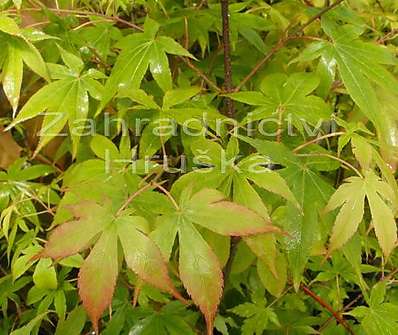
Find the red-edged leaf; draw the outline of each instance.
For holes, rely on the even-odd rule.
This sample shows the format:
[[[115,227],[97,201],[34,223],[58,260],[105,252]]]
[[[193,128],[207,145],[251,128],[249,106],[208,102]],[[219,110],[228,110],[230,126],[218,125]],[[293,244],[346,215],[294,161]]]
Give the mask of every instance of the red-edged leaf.
[[[94,330],[98,335],[98,321],[101,317],[104,311],[111,303],[118,273],[118,263],[117,246],[118,248],[117,234],[113,226],[106,230],[102,234],[84,263],[80,270],[78,280],[79,294],[82,300],[84,306],[93,324]]]
[[[53,231],[41,255],[43,257],[50,257],[55,259],[62,258],[75,254],[88,247],[93,238],[103,230],[105,224],[110,222],[109,210],[93,202],[83,202],[69,207],[75,218],[73,221],[67,222],[61,225]]]
[[[136,220],[142,220],[142,217],[127,216],[117,219],[118,233],[124,253],[127,265],[143,280],[160,289],[169,292],[181,300],[183,299],[173,285],[169,276],[167,266],[159,249],[154,242],[138,229],[136,229]]]
[[[216,190],[210,189],[204,189],[193,196],[186,206],[185,211],[186,217],[195,223],[200,225],[221,235],[234,236],[244,236],[269,232],[280,232],[280,229],[272,225],[270,221],[261,216],[252,210],[238,204],[225,200],[224,194]]]
[[[195,303],[200,309],[204,315],[206,321],[208,335],[212,334],[215,315],[221,298],[223,287],[223,280],[221,268],[217,257],[199,233],[190,222],[184,221],[179,228],[179,270],[181,279],[185,287]]]
[[[261,198],[254,189],[244,177],[238,175],[234,176],[233,189],[233,200],[237,203],[246,207],[254,211],[260,215],[266,220],[270,220],[268,211]],[[276,240],[274,234],[260,234],[242,237],[244,240],[254,254],[261,259],[269,267],[271,272],[277,277],[275,262],[276,252]]]

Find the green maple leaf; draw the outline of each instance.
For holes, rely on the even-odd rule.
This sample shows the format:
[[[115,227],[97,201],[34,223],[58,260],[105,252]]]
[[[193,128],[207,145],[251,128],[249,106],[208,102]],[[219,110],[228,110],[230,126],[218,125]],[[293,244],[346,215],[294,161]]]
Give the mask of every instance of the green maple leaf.
[[[200,132],[204,130],[207,124],[211,129],[216,129],[216,120],[222,121],[226,118],[214,108],[209,106],[203,106],[191,100],[200,92],[200,87],[195,87],[172,89],[165,92],[163,98],[162,107],[155,102],[153,97],[147,94],[142,90],[129,87],[128,89],[124,89],[120,92],[119,97],[127,97],[138,105],[133,107],[136,113],[136,109],[148,111],[150,113],[148,116],[149,121],[143,130],[140,138],[139,155],[141,158],[150,157],[158,151],[175,133],[177,125],[184,127],[187,131]]]
[[[177,234],[179,243],[179,271],[182,282],[195,303],[205,316],[209,335],[212,332],[215,314],[220,301],[223,287],[222,270],[217,257],[198,229],[206,229],[223,236],[245,236],[269,232],[276,232],[280,230],[254,211],[232,202],[226,201],[223,193],[212,189],[205,189],[192,195],[190,188],[186,188],[180,197],[179,203],[174,214],[164,215],[159,218],[157,228],[151,233],[151,237],[156,241],[166,258],[169,259]]]
[[[35,117],[44,112],[48,112],[44,116],[40,133],[40,141],[35,152],[37,153],[52,139],[60,133],[67,124],[68,124],[72,141],[72,152],[74,157],[77,152],[80,138],[85,130],[82,124],[85,124],[89,110],[89,95],[96,100],[100,100],[103,92],[103,86],[96,80],[105,78],[102,73],[94,69],[83,71],[84,65],[83,61],[78,57],[60,48],[59,48],[63,62],[66,66],[55,64],[49,64],[51,77],[55,80],[42,88],[33,95],[23,107],[18,114],[15,120],[9,125],[8,129],[20,123]]]
[[[243,205],[248,206],[250,201],[251,209],[263,214],[265,217],[269,217],[268,212],[262,201],[253,188],[249,183],[249,181],[259,187],[279,195],[287,200],[297,204],[297,201],[285,182],[278,173],[263,166],[270,162],[266,157],[256,154],[250,155],[238,161],[239,150],[238,139],[232,136],[225,150],[217,142],[201,138],[198,139],[192,143],[191,147],[196,163],[211,166],[211,167],[203,169],[197,169],[183,176],[173,185],[172,192],[178,196],[189,184],[193,184],[194,190],[199,190],[204,187],[218,188],[228,195],[239,192],[243,192],[242,196],[236,195],[242,201],[245,196],[251,199]],[[204,174],[206,178],[199,178],[197,177]]]
[[[54,259],[61,259],[75,254],[93,245],[92,249],[80,269],[78,283],[80,296],[97,333],[98,333],[98,321],[106,308],[110,305],[115,288],[118,272],[118,240],[122,247],[127,265],[143,280],[182,299],[174,287],[168,274],[167,266],[163,259],[159,248],[147,237],[148,229],[148,223],[144,218],[130,214],[129,212],[119,213],[114,212],[110,203],[100,205],[95,202],[90,201],[68,206],[73,215],[73,219],[62,224],[53,231],[44,249],[41,253],[41,257],[50,257]]]
[[[138,89],[149,66],[152,75],[157,83],[163,91],[172,90],[172,81],[167,54],[171,54],[189,57],[194,57],[170,37],[162,36],[157,36],[160,24],[147,17],[144,26],[144,33],[134,33],[127,36],[118,42],[116,46],[122,50],[113,68],[110,76],[105,85],[105,93],[101,102],[100,110],[106,105],[121,88],[128,86],[134,89]]]
[[[270,162],[280,164],[284,166],[279,172],[286,182],[300,205],[300,210],[293,202],[288,202],[283,217],[283,228],[290,234],[285,239],[285,245],[290,268],[293,275],[293,282],[296,289],[298,288],[301,281],[302,275],[309,257],[314,251],[322,245],[325,237],[325,223],[330,218],[328,217],[321,220],[320,214],[335,189],[320,176],[317,170],[323,168],[323,164],[319,164],[319,160],[308,157],[302,158],[293,154],[291,150],[282,144],[263,140],[242,137],[242,139],[257,149],[257,151],[270,159]]]
[[[75,290],[72,284],[67,279],[67,272],[63,271],[60,271],[57,276],[53,262],[48,258],[41,258],[38,262],[33,275],[34,286],[29,291],[27,295],[27,304],[30,305],[38,304],[37,314],[47,311],[52,304],[60,319],[64,320],[67,308],[66,305],[66,293]]]
[[[273,115],[277,117],[281,114],[285,117],[291,115],[295,126],[299,129],[303,128],[301,121],[304,120],[313,125],[319,125],[320,120],[329,119],[331,114],[330,106],[324,102],[321,98],[311,94],[319,84],[319,79],[314,73],[296,73],[289,76],[281,73],[277,73],[266,76],[260,84],[260,91],[247,91],[234,93],[227,95],[234,100],[254,106],[257,106],[250,114],[243,119],[243,124],[253,121],[259,120]]]
[[[330,199],[325,209],[326,211],[330,211],[340,207],[341,208],[337,216],[330,240],[330,250],[332,251],[341,247],[348,241],[357,230],[359,225],[363,218],[364,214],[365,198],[367,199],[370,209],[372,217],[372,224],[375,230],[376,236],[386,258],[394,248],[397,238],[396,226],[393,209],[396,208],[396,198],[393,190],[386,182],[382,180],[372,171],[366,171],[364,177],[349,177],[344,184],[340,186]]]
[[[396,58],[386,47],[372,43],[362,41],[359,37],[362,31],[353,25],[347,24],[339,25],[335,22],[331,13],[322,17],[322,27],[326,34],[330,37],[331,41],[322,41],[311,43],[295,61],[309,61],[320,57],[324,57],[334,59],[336,63],[342,80],[349,94],[365,115],[375,124],[379,131],[386,127],[386,119],[380,112],[378,97],[374,88],[374,84],[385,90],[398,95],[398,80],[386,69],[386,65],[397,65]]]
[[[383,334],[390,335],[395,335],[398,324],[398,320],[397,316],[398,310],[397,306],[393,303],[385,302],[386,286],[386,282],[380,282],[373,287],[371,292],[370,299],[368,299],[369,307],[361,306],[355,308],[348,313],[361,321],[361,327],[366,335],[371,335]]]
[[[277,315],[272,307],[266,307],[266,301],[263,295],[252,294],[252,298],[253,302],[249,303],[249,302],[244,303],[230,309],[229,311],[245,319],[244,320],[243,325],[241,329],[243,335],[259,335],[263,334],[266,329],[269,329],[270,325],[280,327],[280,324]]]
[[[49,81],[50,79],[46,65],[41,55],[32,42],[50,37],[42,33],[33,34],[28,30],[20,29],[14,20],[9,17],[4,15],[0,15],[0,43],[2,47],[0,51],[0,67],[2,70],[2,78],[3,90],[13,109],[13,114],[15,115],[18,107],[22,82],[23,76],[23,63],[37,74]]]
[[[175,301],[167,304],[158,312],[153,313],[152,310],[150,315],[137,322],[130,330],[130,334],[141,335],[163,334],[166,335],[193,335],[195,334],[191,327],[185,319],[189,315],[182,304]]]
[[[253,210],[265,218],[265,220],[270,220],[268,210],[260,196],[255,189],[253,185],[274,193],[280,196],[298,206],[297,201],[283,178],[276,172],[263,166],[269,162],[266,158],[256,154],[250,155],[239,161],[237,161],[239,150],[238,140],[232,136],[225,150],[216,142],[204,139],[198,139],[192,143],[191,147],[196,163],[212,167],[201,169],[197,169],[180,177],[173,185],[171,192],[177,196],[187,187],[192,187],[197,191],[205,187],[217,188],[223,192],[226,196],[232,196],[234,201]],[[260,266],[263,270],[262,264],[266,264],[277,279],[278,275],[277,266],[275,261],[277,254],[275,237],[271,234],[259,234],[259,235],[243,237],[243,239],[258,258],[262,260]]]
[[[51,166],[39,164],[35,165],[30,165],[25,159],[19,158],[10,166],[7,171],[0,171],[0,221],[1,225],[0,234],[6,238],[8,242],[7,249],[7,257],[10,257],[12,248],[16,239],[18,228],[24,231],[28,230],[27,223],[34,223],[36,232],[41,229],[39,218],[35,203],[40,202],[45,205],[49,206],[58,202],[59,198],[52,185],[42,185],[34,180],[51,174],[55,171]]]
[[[387,48],[371,43],[364,42],[359,39],[359,35],[351,25],[339,26],[328,16],[322,17],[322,26],[327,35],[333,40],[325,46],[336,60],[343,81],[349,93],[360,108],[374,122],[378,120],[377,114],[378,110],[377,105],[377,98],[375,92],[372,87],[372,82],[384,88],[398,94],[398,80],[382,65],[395,65],[397,62]]]

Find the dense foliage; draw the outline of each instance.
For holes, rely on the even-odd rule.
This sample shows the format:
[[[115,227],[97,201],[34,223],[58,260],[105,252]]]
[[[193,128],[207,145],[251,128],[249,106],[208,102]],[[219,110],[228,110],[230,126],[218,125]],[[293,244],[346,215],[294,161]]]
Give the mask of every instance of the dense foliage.
[[[66,1],[0,0],[0,67],[1,71],[0,140],[0,334],[24,335],[29,334],[77,335],[82,334],[237,334],[342,334],[393,335],[398,333],[398,291],[395,285],[398,264],[396,218],[398,207],[398,188],[395,177],[398,161],[398,2],[394,0],[250,0],[246,1],[136,0]]]

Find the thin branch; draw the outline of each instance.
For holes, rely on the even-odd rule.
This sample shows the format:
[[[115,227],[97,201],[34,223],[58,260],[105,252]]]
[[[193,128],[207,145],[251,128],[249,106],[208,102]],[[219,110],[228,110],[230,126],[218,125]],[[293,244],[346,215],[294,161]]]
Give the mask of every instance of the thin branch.
[[[379,44],[383,44],[389,40],[395,39],[398,35],[398,29],[394,29],[392,30],[384,36],[378,39],[377,42]]]
[[[76,31],[82,28],[93,24],[93,25],[97,23],[106,22],[113,22],[113,20],[112,19],[104,18],[103,19],[95,20],[93,20],[87,21],[72,29],[74,31]]]
[[[231,49],[230,38],[229,6],[229,0],[221,0],[222,29],[222,33],[224,56],[224,90],[227,94],[233,92],[232,77]],[[230,254],[227,262],[224,268],[223,272],[224,278],[224,282],[226,282],[230,274],[232,266],[240,239],[240,237],[232,237],[230,243]],[[231,118],[233,118],[235,113],[234,110],[234,104],[231,98],[225,96],[224,100],[226,108],[226,115]]]
[[[392,271],[386,276],[381,278],[380,281],[386,281],[393,280],[394,276],[398,273],[398,268],[397,268]]]
[[[230,93],[233,91],[232,84],[232,75],[231,52],[230,37],[229,14],[229,0],[221,0],[221,4],[222,24],[223,29],[222,33],[224,53],[224,90],[226,93]],[[227,116],[232,117],[234,116],[234,105],[232,99],[226,97],[224,101],[227,109],[226,112]]]
[[[208,78],[206,74],[204,73],[198,68],[194,65],[192,64],[191,60],[185,57],[179,57],[179,59],[180,59],[190,68],[209,85],[209,87],[213,88],[217,93],[221,93],[222,91],[212,80]]]
[[[363,294],[362,293],[358,294],[358,295],[339,311],[340,313],[348,310],[358,302],[363,296]],[[398,273],[398,268],[397,268],[392,271],[386,276],[381,278],[379,281],[380,282],[392,280],[394,276]],[[322,330],[328,325],[333,318],[334,317],[329,317],[320,328],[319,330],[321,331]]]
[[[338,323],[339,323],[346,329],[349,334],[354,335],[356,335],[355,334],[349,325],[340,313],[335,311],[331,306],[320,297],[307,287],[301,283],[300,287],[303,292],[314,300],[331,313]]]
[[[284,34],[284,36],[283,37],[279,39],[276,45],[266,54],[264,58],[259,61],[252,69],[248,75],[244,78],[234,90],[234,92],[236,92],[240,91],[243,86],[265,65],[278,51],[284,47],[287,41],[287,39]]]
[[[206,7],[208,4],[207,5],[207,0],[202,0],[198,6],[195,8],[198,10],[202,8],[202,7]]]
[[[322,17],[323,15],[331,10],[336,7],[344,1],[345,0],[337,0],[336,2],[324,8],[319,12],[311,18],[302,26],[300,28],[298,32],[302,32],[310,25],[315,21]]]
[[[185,36],[184,41],[184,48],[188,50],[189,46],[189,31],[188,20],[187,16],[184,16],[184,32]]]
[[[323,15],[337,6],[345,0],[337,0],[336,2],[325,8],[312,17],[302,26],[295,32],[291,34],[287,31],[284,32],[281,37],[276,44],[253,68],[250,72],[239,84],[234,90],[234,92],[238,92],[274,55],[286,45],[286,43],[292,40],[300,38],[306,38],[300,35],[308,26],[318,19]]]
[[[65,9],[49,8],[21,8],[20,10],[12,9],[4,11],[7,12],[14,13],[25,12],[41,12],[45,10],[47,10],[55,13],[59,13],[79,15],[87,17],[91,16],[95,16],[100,17],[117,22],[135,30],[143,31],[143,28],[135,24],[120,18],[121,17],[114,16],[110,16],[103,14],[99,13],[80,10]]]
[[[31,157],[32,161],[34,159],[43,163],[50,165],[56,169],[58,173],[63,174],[61,173],[65,173],[64,172],[57,164],[46,157],[39,153],[38,153],[33,157]]]

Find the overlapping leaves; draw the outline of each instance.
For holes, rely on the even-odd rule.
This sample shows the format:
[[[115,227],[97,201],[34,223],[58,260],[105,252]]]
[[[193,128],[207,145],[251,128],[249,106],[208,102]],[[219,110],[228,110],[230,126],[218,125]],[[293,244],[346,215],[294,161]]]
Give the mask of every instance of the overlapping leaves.
[[[110,76],[105,86],[105,93],[101,102],[101,107],[105,106],[120,89],[127,86],[138,90],[149,66],[153,78],[164,92],[172,88],[172,81],[167,54],[179,55],[189,57],[194,57],[179,44],[169,37],[165,36],[157,36],[159,28],[159,24],[147,17],[144,26],[144,33],[135,33],[127,36],[118,42],[116,46],[122,50],[113,68]]]
[[[158,222],[158,226],[151,234],[165,256],[169,259],[177,234],[179,243],[179,270],[181,279],[189,294],[205,316],[208,333],[212,333],[214,319],[221,297],[223,286],[222,270],[217,257],[203,237],[199,229],[206,229],[218,234],[228,236],[245,236],[268,232],[279,232],[278,228],[274,226],[257,213],[235,203],[225,200],[225,196],[221,192],[211,189],[204,189],[192,195],[189,188],[186,188],[180,198],[178,208],[174,214],[161,216]]]
[[[4,15],[0,15],[0,42],[2,46],[0,53],[0,66],[2,69],[2,82],[4,92],[13,109],[14,116],[15,115],[19,104],[20,94],[23,76],[23,63],[37,74],[49,81],[50,79],[47,67],[40,53],[32,43],[49,37],[43,33],[37,32],[33,33],[20,29],[14,20]]]
[[[68,206],[73,213],[74,219],[61,225],[53,231],[48,242],[41,254],[42,257],[48,257],[59,259],[73,255],[95,244],[80,269],[78,283],[80,296],[98,334],[98,321],[111,302],[115,287],[119,269],[118,258],[118,239],[121,243],[127,265],[143,279],[155,286],[179,297],[178,293],[171,282],[166,265],[158,248],[147,236],[148,230],[148,223],[144,218],[127,213],[117,215],[113,213],[109,204],[101,205],[94,202],[84,202]]]
[[[325,32],[332,41],[319,41],[309,45],[297,59],[301,61],[306,61],[321,57],[326,57],[326,59],[334,59],[337,64],[341,78],[349,94],[367,117],[381,130],[385,127],[385,122],[379,113],[379,102],[376,91],[374,89],[374,84],[385,90],[398,94],[398,83],[395,77],[387,70],[386,65],[396,65],[396,60],[391,52],[385,47],[371,43],[362,41],[359,37],[363,30],[359,27],[351,24],[339,25],[336,23],[333,17],[326,15],[322,19],[322,27]]]
[[[300,121],[304,120],[313,125],[319,125],[319,123],[330,118],[331,111],[329,105],[324,102],[321,98],[311,94],[319,84],[319,80],[315,74],[309,73],[296,73],[289,76],[281,73],[277,73],[266,76],[260,84],[260,91],[249,91],[234,93],[228,95],[233,99],[250,105],[257,106],[241,123],[246,123],[262,119],[272,116],[279,118],[282,114],[282,121],[291,116],[296,127],[301,130],[303,127]]]
[[[49,64],[51,77],[54,81],[43,87],[32,96],[19,112],[16,118],[8,128],[35,117],[45,112],[43,119],[41,130],[39,133],[40,139],[39,145],[36,149],[36,153],[52,139],[56,136],[68,125],[72,142],[72,152],[74,156],[76,155],[80,139],[85,130],[84,126],[89,112],[89,95],[96,100],[100,100],[103,92],[103,86],[96,80],[104,78],[104,74],[94,69],[90,69],[84,72],[84,63],[80,58],[60,48],[59,48],[63,62],[66,66],[58,64]]]
[[[298,203],[285,181],[278,173],[265,167],[269,162],[268,158],[255,153],[240,160],[238,139],[232,136],[225,150],[216,142],[210,140],[198,139],[192,143],[191,148],[193,152],[195,164],[203,167],[195,166],[194,171],[183,176],[173,185],[172,192],[178,196],[186,188],[192,186],[196,191],[206,187],[217,188],[236,202],[251,209],[260,215],[266,220],[270,219],[269,211],[263,200],[256,190],[256,187],[276,194],[291,202],[294,206],[299,207]],[[276,260],[277,254],[275,237],[271,234],[259,234],[255,236],[242,237],[244,241],[258,258],[262,268],[263,263],[276,278],[278,275]]]
[[[330,199],[326,207],[326,212],[342,206],[337,216],[330,240],[330,247],[331,251],[341,247],[348,241],[357,230],[359,225],[363,219],[365,203],[365,197],[369,205],[372,218],[372,224],[375,230],[377,238],[385,256],[389,255],[395,246],[397,238],[396,224],[394,217],[393,208],[396,207],[396,199],[393,191],[390,186],[379,178],[372,172],[366,172],[363,178],[359,177],[349,177],[344,184],[340,186]]]
[[[318,157],[312,157],[300,158],[293,154],[287,147],[282,144],[263,140],[244,138],[243,139],[256,148],[258,152],[268,157],[270,161],[286,166],[279,172],[286,180],[292,192],[298,201],[300,208],[289,202],[283,212],[281,220],[284,228],[289,234],[285,239],[285,243],[289,264],[292,272],[294,285],[297,289],[301,281],[302,275],[310,255],[321,251],[324,242],[328,231],[328,222],[331,218],[325,217],[322,218],[320,214],[333,192],[333,187],[320,176],[317,170],[322,170],[325,165]]]
[[[132,107],[132,112],[137,113],[137,109],[149,112],[148,119],[148,123],[142,131],[140,128],[140,137],[139,154],[140,158],[150,157],[156,153],[160,148],[164,149],[165,143],[173,136],[177,136],[177,125],[181,127],[184,132],[196,134],[205,131],[206,125],[212,129],[216,129],[216,120],[220,121],[226,118],[211,106],[204,106],[192,102],[193,98],[198,95],[200,91],[200,87],[179,88],[166,91],[163,97],[163,102],[161,107],[155,102],[154,97],[147,94],[142,90],[129,87],[120,91],[119,97],[128,98],[137,105]]]

